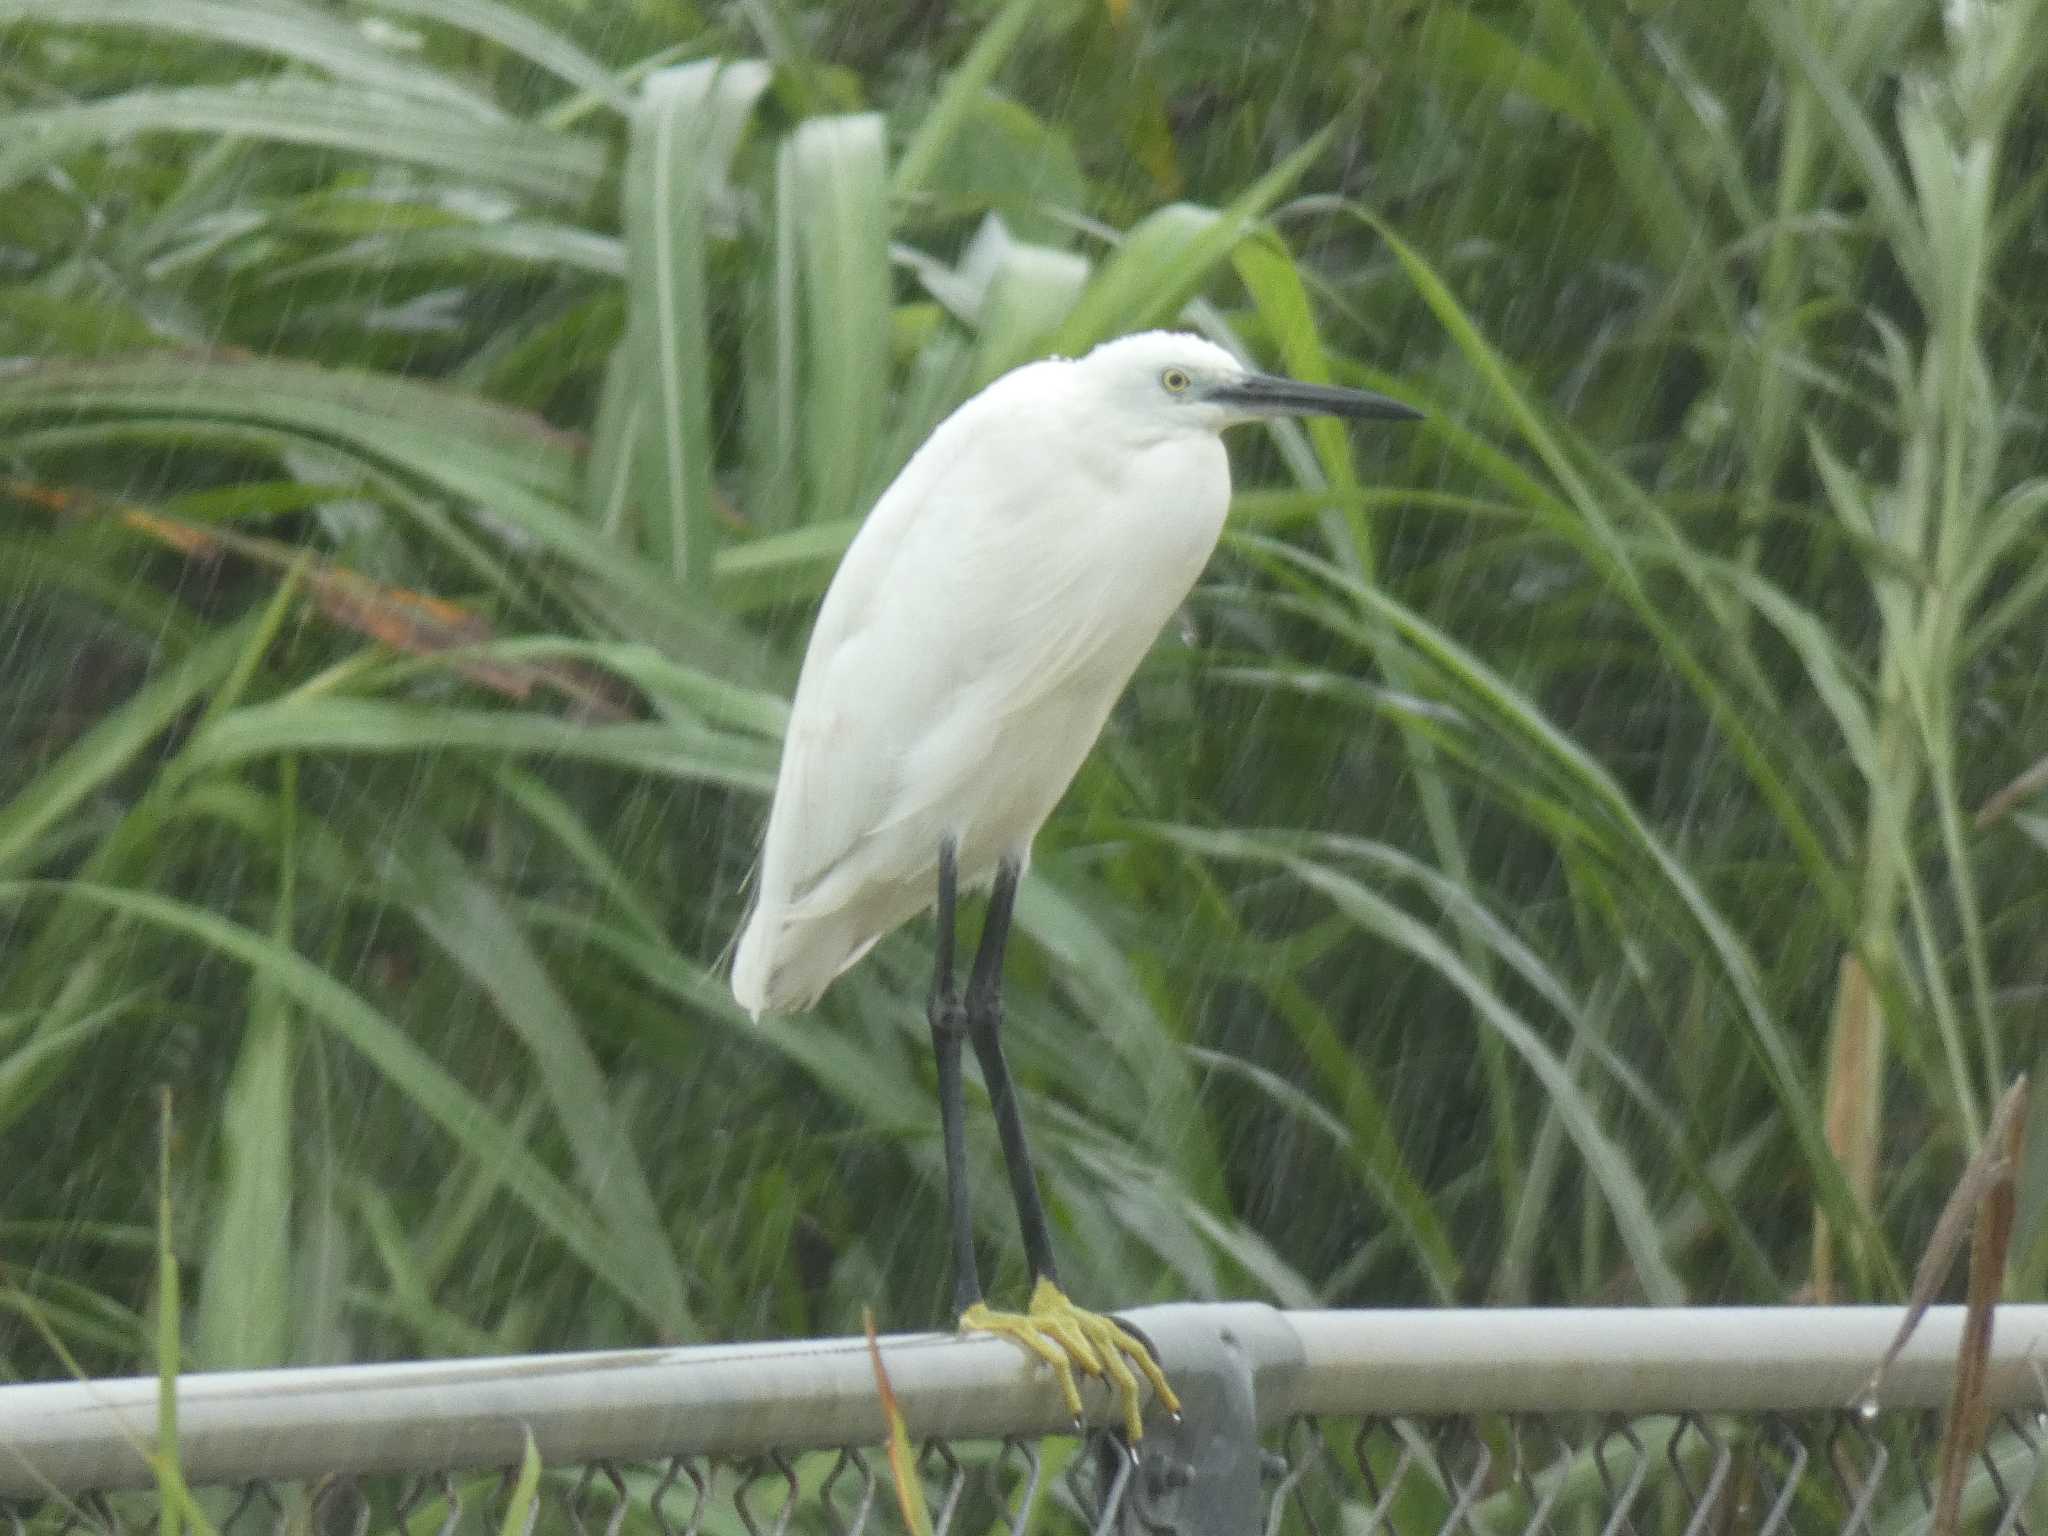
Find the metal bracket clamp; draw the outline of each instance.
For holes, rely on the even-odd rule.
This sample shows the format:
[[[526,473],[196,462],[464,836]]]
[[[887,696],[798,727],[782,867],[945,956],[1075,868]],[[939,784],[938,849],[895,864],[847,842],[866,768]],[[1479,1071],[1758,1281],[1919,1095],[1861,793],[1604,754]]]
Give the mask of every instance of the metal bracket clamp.
[[[1178,1423],[1155,1411],[1137,1450],[1137,1469],[1119,1515],[1122,1536],[1257,1536],[1265,1529],[1260,1404],[1286,1405],[1305,1360],[1296,1334],[1279,1312],[1257,1303],[1226,1306],[1170,1306],[1141,1309],[1124,1318],[1153,1343],[1183,1408]]]

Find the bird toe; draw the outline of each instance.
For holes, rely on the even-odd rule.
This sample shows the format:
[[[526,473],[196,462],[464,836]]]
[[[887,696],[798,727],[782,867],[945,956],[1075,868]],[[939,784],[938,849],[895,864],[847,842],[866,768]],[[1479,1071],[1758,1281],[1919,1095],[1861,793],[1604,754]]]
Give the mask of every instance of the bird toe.
[[[1026,1312],[999,1312],[977,1302],[960,1319],[961,1330],[984,1332],[1005,1338],[1050,1367],[1070,1413],[1079,1424],[1083,1410],[1076,1376],[1090,1376],[1104,1381],[1117,1396],[1127,1437],[1134,1443],[1143,1437],[1143,1387],[1148,1385],[1161,1408],[1177,1420],[1181,1405],[1146,1340],[1114,1318],[1077,1307],[1051,1280],[1038,1279]]]

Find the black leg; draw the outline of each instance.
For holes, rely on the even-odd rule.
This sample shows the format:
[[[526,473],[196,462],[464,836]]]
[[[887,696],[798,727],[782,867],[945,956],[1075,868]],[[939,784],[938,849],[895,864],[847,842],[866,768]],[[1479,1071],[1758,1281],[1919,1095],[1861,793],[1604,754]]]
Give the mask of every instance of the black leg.
[[[1020,872],[1016,863],[1006,860],[999,868],[990,899],[985,925],[966,995],[966,1026],[980,1064],[996,1122],[1032,1277],[1058,1282],[1049,1229],[1036,1183],[1015,1094],[1000,1043],[1001,1011],[1000,985],[1005,946]]]
[[[928,1002],[928,1018],[936,1058],[954,1272],[954,1311],[959,1314],[982,1299],[977,1270],[964,1145],[964,1097],[961,1050],[966,1019],[954,980],[954,926],[957,892],[957,872],[955,847],[949,839],[941,845],[939,860],[936,951],[933,982]]]

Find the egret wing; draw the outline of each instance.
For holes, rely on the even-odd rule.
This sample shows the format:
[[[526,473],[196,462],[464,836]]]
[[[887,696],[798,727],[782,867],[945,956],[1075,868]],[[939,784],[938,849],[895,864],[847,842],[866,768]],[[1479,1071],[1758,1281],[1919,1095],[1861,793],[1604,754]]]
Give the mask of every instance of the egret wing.
[[[1054,474],[1048,455],[1003,456],[1005,463],[971,451],[912,468],[877,505],[827,594],[799,682],[764,856],[762,897],[797,910],[845,898],[832,876],[856,856],[871,879],[929,873],[937,846],[899,844],[891,835],[943,811],[974,766],[975,745],[1008,714],[1084,668],[1118,618],[1098,597],[1105,572],[1084,541],[1061,535],[1077,496],[1071,475]]]

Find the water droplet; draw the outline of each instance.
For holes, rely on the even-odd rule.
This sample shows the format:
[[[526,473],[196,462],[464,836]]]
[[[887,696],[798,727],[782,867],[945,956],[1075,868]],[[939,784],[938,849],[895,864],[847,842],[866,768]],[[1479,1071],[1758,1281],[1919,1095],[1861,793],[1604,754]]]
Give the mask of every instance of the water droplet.
[[[1862,1421],[1866,1423],[1874,1422],[1878,1416],[1880,1406],[1875,1394],[1868,1394],[1861,1399],[1857,1406],[1857,1412]]]

